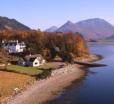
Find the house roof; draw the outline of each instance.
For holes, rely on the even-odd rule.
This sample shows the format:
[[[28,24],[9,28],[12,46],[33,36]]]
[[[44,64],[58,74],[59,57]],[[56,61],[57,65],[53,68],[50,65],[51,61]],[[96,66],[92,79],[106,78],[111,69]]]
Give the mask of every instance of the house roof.
[[[24,57],[28,59],[33,58],[42,57],[42,55],[40,54],[37,54],[33,55],[27,55]]]
[[[37,58],[30,58],[29,61],[32,62]]]

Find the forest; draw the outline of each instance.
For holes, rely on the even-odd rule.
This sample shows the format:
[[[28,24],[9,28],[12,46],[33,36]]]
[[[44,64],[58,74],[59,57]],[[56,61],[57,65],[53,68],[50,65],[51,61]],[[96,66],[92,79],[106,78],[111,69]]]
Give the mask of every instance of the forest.
[[[54,59],[57,56],[61,57],[63,61],[73,62],[73,59],[79,57],[88,57],[89,55],[89,50],[87,46],[86,42],[84,38],[80,33],[76,33],[68,32],[69,33],[56,32],[50,33],[52,32],[41,32],[40,30],[22,31],[18,31],[4,30],[0,32],[0,47],[2,47],[2,40],[19,40],[21,42],[25,42],[26,46],[27,46],[25,51],[19,55],[22,56],[20,55],[33,54],[42,54],[45,58],[46,60],[50,61]]]

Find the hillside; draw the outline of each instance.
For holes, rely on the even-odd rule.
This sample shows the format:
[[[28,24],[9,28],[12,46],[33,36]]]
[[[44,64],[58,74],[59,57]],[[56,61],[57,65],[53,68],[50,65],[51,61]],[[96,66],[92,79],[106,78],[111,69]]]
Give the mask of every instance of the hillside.
[[[14,19],[10,19],[6,17],[1,17],[0,15],[0,30],[6,29],[11,30],[24,30],[25,31],[30,30],[30,28],[26,26]]]
[[[83,21],[82,21],[75,24],[77,25],[84,31],[78,31],[81,33],[87,38],[91,38],[98,39],[108,37],[114,34],[114,28],[111,24],[106,21],[102,19],[94,18],[96,19],[91,19]]]
[[[102,19],[97,18],[93,18],[93,19],[84,20],[76,23],[68,22],[61,26],[56,32],[78,32],[82,34],[83,34],[83,36],[87,39],[101,39],[112,36],[114,33],[114,26],[113,26],[109,23],[106,21]]]
[[[114,35],[111,36],[106,38],[104,39],[106,40],[114,40]]]
[[[45,30],[47,32],[54,32],[59,28],[55,26],[53,26]]]
[[[76,29],[75,24],[70,21],[67,21],[66,23],[59,28],[58,29],[56,32],[75,32]]]

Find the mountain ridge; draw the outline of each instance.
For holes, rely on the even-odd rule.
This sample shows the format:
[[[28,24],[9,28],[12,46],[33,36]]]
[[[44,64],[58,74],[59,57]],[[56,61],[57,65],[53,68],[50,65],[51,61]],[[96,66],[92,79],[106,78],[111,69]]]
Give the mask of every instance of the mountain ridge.
[[[24,31],[32,30],[27,26],[26,26],[18,21],[14,19],[11,19],[7,17],[4,17],[0,16],[0,30],[8,29],[9,30],[26,30]]]
[[[57,30],[59,28],[55,26],[53,26],[45,30],[47,32],[53,32]]]
[[[112,36],[113,34],[114,36],[114,26],[105,20],[103,19],[97,18],[93,18],[91,19],[84,20],[74,23],[73,23],[70,21],[68,21],[60,27],[54,32],[78,32],[82,34],[86,39],[100,39]]]

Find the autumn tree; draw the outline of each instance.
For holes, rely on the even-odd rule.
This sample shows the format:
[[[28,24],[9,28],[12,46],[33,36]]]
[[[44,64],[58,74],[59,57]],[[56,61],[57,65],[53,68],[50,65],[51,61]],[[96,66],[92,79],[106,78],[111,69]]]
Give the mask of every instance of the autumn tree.
[[[13,34],[14,33],[10,30],[4,30],[2,31],[3,35],[3,38],[6,40],[10,40]]]
[[[0,31],[0,49],[2,46],[3,35],[2,31]]]
[[[44,46],[45,42],[45,40],[44,42],[45,38],[44,33],[40,31],[39,31],[34,30],[30,32],[26,40],[27,47],[29,51],[34,51],[38,53],[41,53],[43,51],[45,44]]]
[[[0,41],[2,41],[2,39],[6,39],[7,40],[11,39],[15,40],[24,41],[27,46],[25,54],[26,53],[39,53],[43,55],[47,60],[52,60],[58,55],[64,60],[62,61],[67,61],[72,62],[73,58],[76,57],[84,57],[89,55],[89,51],[85,40],[83,36],[79,33],[70,33],[72,32],[64,33],[60,33],[52,32],[54,33],[46,32],[42,32],[39,30],[23,31],[17,31],[5,30],[0,33]]]
[[[75,40],[76,43],[74,48],[74,52],[72,52],[76,55],[74,56],[81,57],[88,56],[89,55],[89,51],[85,40],[81,34],[77,33],[74,35],[76,35]]]
[[[8,63],[10,59],[10,57],[7,51],[3,49],[0,49],[0,62],[4,64],[4,69],[8,70],[7,69]]]

